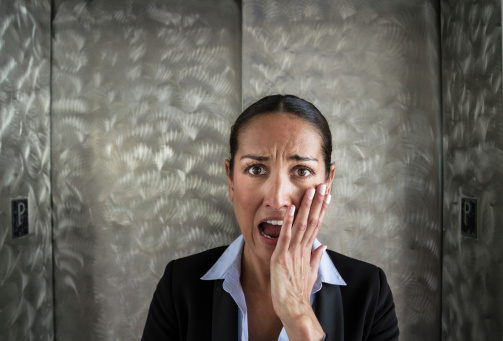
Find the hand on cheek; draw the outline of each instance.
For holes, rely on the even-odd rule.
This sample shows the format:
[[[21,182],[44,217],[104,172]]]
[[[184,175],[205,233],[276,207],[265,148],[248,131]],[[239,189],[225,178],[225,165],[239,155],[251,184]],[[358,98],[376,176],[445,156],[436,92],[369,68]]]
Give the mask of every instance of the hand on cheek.
[[[301,339],[305,340],[316,339],[322,340],[323,331],[311,307],[310,300],[311,291],[316,280],[321,258],[326,246],[322,245],[312,252],[312,245],[322,225],[331,198],[330,194],[325,194],[326,188],[325,183],[313,188],[308,189],[303,197],[295,217],[295,206],[290,206],[285,218],[275,250],[271,258],[271,293],[275,312],[281,320],[290,340]]]

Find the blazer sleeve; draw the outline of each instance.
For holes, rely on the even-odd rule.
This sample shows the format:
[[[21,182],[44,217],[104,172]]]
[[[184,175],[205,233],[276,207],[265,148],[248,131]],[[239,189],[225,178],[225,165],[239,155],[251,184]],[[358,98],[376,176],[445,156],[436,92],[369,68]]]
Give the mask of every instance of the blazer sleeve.
[[[141,341],[162,340],[180,340],[179,325],[173,302],[173,284],[172,282],[174,261],[170,261],[166,267],[165,272],[158,284],[152,299],[142,337]]]
[[[372,325],[368,339],[370,341],[387,341],[391,340],[393,341],[398,340],[399,335],[398,322],[395,311],[395,307],[391,291],[385,275],[382,269],[378,268],[379,280],[379,290],[377,303]]]

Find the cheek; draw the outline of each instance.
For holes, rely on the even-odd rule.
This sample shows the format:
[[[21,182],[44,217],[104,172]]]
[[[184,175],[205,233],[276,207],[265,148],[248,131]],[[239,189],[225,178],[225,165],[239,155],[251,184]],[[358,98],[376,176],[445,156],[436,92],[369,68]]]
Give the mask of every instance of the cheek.
[[[304,187],[299,187],[293,197],[292,202],[297,208],[299,207],[304,195],[309,187],[307,186],[302,186]]]
[[[257,202],[256,197],[253,192],[252,188],[248,188],[240,184],[234,191],[234,201],[233,199],[234,212],[240,228],[243,235],[247,236],[251,233],[254,222],[255,214],[258,208],[259,203]]]
[[[315,176],[308,181],[296,184],[294,187],[294,193],[292,196],[292,202],[297,208],[301,206],[300,205],[308,189],[315,188],[319,185],[325,182],[325,180],[324,176]]]
[[[235,170],[234,179],[234,197],[233,202],[234,206],[246,206],[251,207],[258,197],[257,192],[257,186],[256,182],[251,179],[244,174],[240,173]]]
[[[240,186],[235,187],[234,192],[234,204],[235,206],[248,207],[252,207],[257,199],[257,195],[253,191],[253,187],[247,186],[243,184],[238,185]]]

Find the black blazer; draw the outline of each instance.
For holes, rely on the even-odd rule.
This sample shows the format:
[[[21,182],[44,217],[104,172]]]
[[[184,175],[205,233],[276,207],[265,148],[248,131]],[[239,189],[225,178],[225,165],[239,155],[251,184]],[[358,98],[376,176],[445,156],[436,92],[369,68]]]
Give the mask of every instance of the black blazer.
[[[220,247],[187,257],[171,261],[167,266],[163,276],[158,284],[152,300],[142,338],[143,341],[160,340],[238,340],[238,308],[231,296],[222,287],[223,280],[208,281],[200,279],[214,264],[227,247]],[[340,286],[323,283],[322,289],[316,294],[314,306],[315,313],[327,336],[326,340],[342,341],[365,340],[398,340],[399,333],[392,294],[383,271],[375,266],[345,256],[332,251],[326,251],[348,286]]]

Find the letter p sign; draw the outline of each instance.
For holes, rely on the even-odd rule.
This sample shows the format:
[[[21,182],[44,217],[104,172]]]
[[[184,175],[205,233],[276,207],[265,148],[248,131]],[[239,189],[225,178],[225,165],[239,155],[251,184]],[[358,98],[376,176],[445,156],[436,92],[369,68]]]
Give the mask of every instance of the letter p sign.
[[[462,198],[461,205],[461,229],[462,235],[469,236],[467,237],[477,238],[477,200],[468,198]]]
[[[28,227],[29,223],[28,206],[28,199],[17,199],[11,201],[12,225],[12,238],[18,238],[28,234],[29,232]]]

